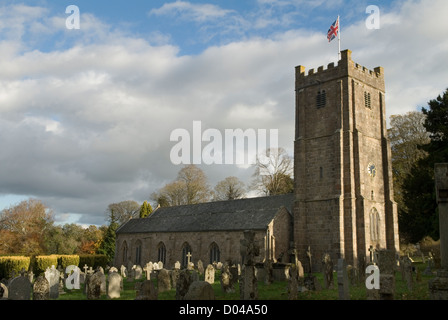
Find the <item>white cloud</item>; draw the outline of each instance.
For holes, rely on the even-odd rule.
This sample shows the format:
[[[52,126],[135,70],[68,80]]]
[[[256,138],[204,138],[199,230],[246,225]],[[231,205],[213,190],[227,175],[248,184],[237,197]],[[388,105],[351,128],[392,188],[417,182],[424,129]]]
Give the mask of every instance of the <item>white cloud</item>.
[[[169,141],[170,132],[178,127],[191,131],[193,120],[201,120],[204,128],[229,129],[279,129],[279,146],[292,150],[294,130],[294,67],[300,64],[312,69],[333,62],[337,59],[337,43],[326,43],[325,33],[301,29],[278,32],[269,38],[249,37],[210,47],[198,55],[182,56],[176,46],[166,44],[172,41],[169,34],[153,34],[149,41],[118,32],[92,15],[83,17],[81,35],[67,34],[56,49],[45,52],[37,50],[23,50],[29,46],[27,41],[8,38],[0,42],[0,113],[0,149],[0,194],[32,195],[40,198],[58,212],[76,214],[80,223],[101,223],[107,204],[132,199],[140,201],[148,198],[151,192],[175,178],[180,167],[170,164],[169,153],[175,143]],[[408,2],[391,12],[383,12],[381,30],[366,30],[363,19],[343,29],[342,38],[343,49],[351,49],[355,61],[372,69],[379,65],[385,67],[388,114],[404,113],[437,96],[446,86],[448,43],[442,33],[448,26],[441,13],[447,11],[448,5],[441,1]],[[151,14],[179,14],[199,22],[234,14],[215,6],[178,1],[161,7]],[[34,33],[48,34],[47,26],[62,22],[54,17],[43,18],[45,11],[30,12],[28,23],[20,19],[9,27],[22,37],[28,25],[41,23]],[[230,175],[235,175],[248,182],[253,170],[226,165],[203,167],[212,185]]]

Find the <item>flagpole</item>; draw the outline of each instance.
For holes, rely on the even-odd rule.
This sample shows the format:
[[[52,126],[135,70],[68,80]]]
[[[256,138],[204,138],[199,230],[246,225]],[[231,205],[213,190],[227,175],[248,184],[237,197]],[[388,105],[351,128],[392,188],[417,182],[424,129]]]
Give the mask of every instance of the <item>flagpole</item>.
[[[338,44],[339,48],[338,55],[338,60],[341,60],[341,45],[340,38],[341,30],[339,18],[339,14],[338,17]]]

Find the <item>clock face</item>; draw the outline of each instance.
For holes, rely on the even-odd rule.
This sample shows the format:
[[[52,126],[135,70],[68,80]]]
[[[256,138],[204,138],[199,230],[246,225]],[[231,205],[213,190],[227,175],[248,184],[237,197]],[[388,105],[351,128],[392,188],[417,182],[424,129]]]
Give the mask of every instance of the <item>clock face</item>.
[[[371,163],[369,163],[367,169],[368,172],[371,177],[374,177],[376,174],[376,168],[375,164]]]

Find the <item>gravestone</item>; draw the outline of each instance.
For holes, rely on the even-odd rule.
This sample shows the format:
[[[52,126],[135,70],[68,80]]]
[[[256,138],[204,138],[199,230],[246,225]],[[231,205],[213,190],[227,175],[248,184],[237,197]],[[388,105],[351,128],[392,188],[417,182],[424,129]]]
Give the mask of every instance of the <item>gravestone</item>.
[[[127,276],[127,270],[125,266],[123,265],[121,265],[120,269],[120,273],[122,277],[122,278],[126,278]]]
[[[202,260],[198,260],[197,265],[197,269],[200,275],[204,274],[204,268]]]
[[[339,300],[350,300],[349,285],[349,281],[345,259],[338,259],[337,271],[338,291],[339,296]]]
[[[413,264],[411,260],[410,260],[408,256],[405,256],[400,258],[400,267],[402,275],[402,279],[406,282],[408,290],[413,292],[413,281],[414,283],[413,274]]]
[[[179,279],[180,271],[179,269],[172,269],[170,273],[171,277],[171,281],[172,287],[176,288],[178,279]]]
[[[54,265],[50,268],[47,268],[46,272],[45,270],[45,277],[48,281],[50,286],[50,299],[57,299],[59,296],[59,288],[60,272],[56,269]]]
[[[157,300],[158,296],[158,293],[154,286],[153,282],[150,280],[144,280],[143,282],[139,283],[137,283],[136,288],[137,289],[136,294],[136,299],[134,300]]]
[[[333,271],[334,265],[329,254],[325,253],[323,258],[322,261],[322,267],[323,273],[324,285],[325,289],[332,289],[334,284],[333,277]]]
[[[50,296],[50,286],[48,280],[43,275],[39,275],[36,279],[33,285],[33,300],[49,300]]]
[[[164,269],[160,269],[158,273],[157,277],[158,293],[171,290],[171,278],[169,273],[168,270]]]
[[[205,281],[211,284],[213,284],[215,280],[215,267],[214,269],[213,265],[209,264],[206,269],[205,272]]]
[[[299,279],[297,267],[295,264],[292,264],[289,269],[288,271],[289,275],[288,280],[288,299],[291,300],[297,300],[298,298]]]
[[[440,247],[440,267],[435,278],[430,280],[429,284],[430,298],[433,300],[448,300],[448,163],[436,163],[434,169],[435,177],[436,199],[438,207],[439,219]]]
[[[0,300],[4,300],[8,299],[8,289],[6,285],[4,283],[0,282]]]
[[[152,262],[148,262],[145,266],[145,268],[143,269],[146,275],[146,280],[151,280],[151,274],[153,270],[153,266]]]
[[[179,277],[176,284],[176,294],[175,296],[176,300],[184,300],[184,298],[187,293],[190,286],[193,281],[189,271],[185,269],[181,270],[180,269]]]
[[[8,289],[8,299],[11,300],[30,300],[31,296],[32,286],[28,278],[28,277],[23,276],[20,276],[13,278],[9,284]]]
[[[108,273],[109,274],[114,272],[118,272],[118,269],[117,268],[113,266],[114,267],[109,268]]]
[[[158,265],[158,270],[159,270],[163,269],[164,265],[162,261],[160,261],[156,264]]]
[[[133,267],[134,271],[134,280],[138,280],[141,279],[143,272],[142,267],[140,265],[136,265]]]
[[[240,242],[240,251],[243,263],[240,280],[240,300],[254,300],[258,299],[258,290],[256,273],[255,262],[255,257],[259,255],[260,251],[259,247],[255,241],[255,232],[251,230],[245,230],[244,233],[244,238]]]
[[[109,299],[111,299],[120,298],[121,292],[123,289],[123,279],[121,275],[117,272],[113,272],[108,274],[108,286],[107,295]]]
[[[66,266],[65,273],[67,276],[65,280],[65,285],[68,290],[76,289],[80,289],[80,275],[81,271],[78,267],[74,265]]]
[[[380,285],[379,294],[381,300],[393,300],[395,292],[395,252],[392,250],[388,250],[382,249],[377,251],[378,266],[380,271]]]
[[[227,265],[223,267],[223,269],[221,271],[221,278],[220,282],[221,284],[221,288],[224,293],[231,293],[235,291],[234,286],[234,282],[232,273],[230,271],[230,266]]]
[[[181,266],[179,261],[176,261],[174,265],[174,269],[176,270],[180,270],[180,268]]]
[[[186,300],[215,300],[215,297],[213,288],[210,283],[209,283],[205,281],[196,281],[192,282],[184,298]]]
[[[87,299],[90,300],[96,300],[100,299],[102,292],[103,278],[104,276],[105,275],[98,271],[88,276],[86,282],[86,289]]]

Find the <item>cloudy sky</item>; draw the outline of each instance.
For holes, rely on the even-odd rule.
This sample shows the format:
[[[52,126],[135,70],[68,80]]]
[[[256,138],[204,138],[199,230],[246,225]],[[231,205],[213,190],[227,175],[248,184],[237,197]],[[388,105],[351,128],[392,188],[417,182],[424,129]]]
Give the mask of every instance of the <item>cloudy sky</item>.
[[[56,223],[105,224],[105,211],[108,204],[128,200],[142,202],[149,199],[151,193],[174,179],[182,166],[171,163],[170,152],[177,143],[169,139],[174,129],[184,129],[193,134],[193,121],[200,121],[202,130],[215,129],[224,134],[224,129],[278,130],[278,144],[292,153],[294,125],[294,67],[301,64],[313,69],[337,60],[338,45],[336,40],[328,43],[326,35],[328,29],[339,14],[341,26],[341,48],[352,50],[353,60],[370,69],[380,66],[385,67],[387,116],[417,110],[448,88],[448,18],[448,2],[444,0],[398,1],[248,0],[160,1],[133,0],[0,1],[0,210],[32,197],[39,199],[54,210]],[[201,165],[211,186],[228,176],[235,175],[248,183],[253,172],[251,167],[226,164]],[[376,5],[380,10],[379,30],[366,27],[368,5]],[[76,5],[80,11],[80,29],[69,29],[73,12],[66,13],[66,7]]]

